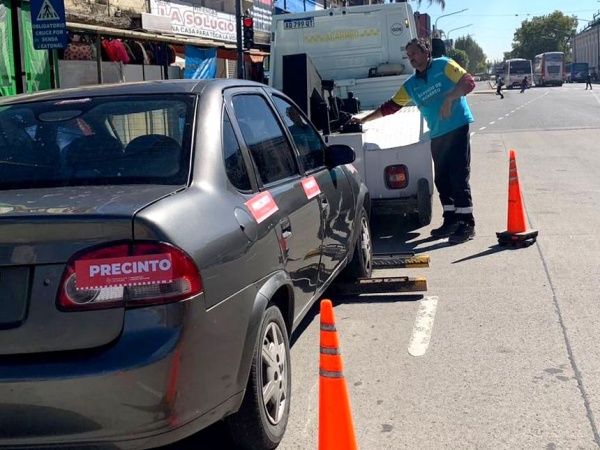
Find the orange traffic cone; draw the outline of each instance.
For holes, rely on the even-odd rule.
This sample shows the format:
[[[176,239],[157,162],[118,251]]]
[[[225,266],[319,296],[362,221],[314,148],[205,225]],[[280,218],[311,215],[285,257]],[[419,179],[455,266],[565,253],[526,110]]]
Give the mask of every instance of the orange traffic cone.
[[[358,449],[356,441],[347,387],[343,373],[343,366],[331,300],[321,300],[320,338],[319,397],[319,450],[354,450]]]
[[[515,151],[510,149],[509,176],[508,209],[507,231],[496,233],[499,245],[517,247],[527,247],[535,242],[539,231],[531,231],[527,232],[524,210],[517,169]]]

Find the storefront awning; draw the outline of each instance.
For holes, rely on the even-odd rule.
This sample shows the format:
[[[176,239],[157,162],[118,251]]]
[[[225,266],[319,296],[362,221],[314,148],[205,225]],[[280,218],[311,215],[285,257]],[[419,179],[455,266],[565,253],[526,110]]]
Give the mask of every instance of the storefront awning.
[[[247,57],[254,63],[262,63],[265,57],[270,55],[269,54],[268,52],[267,52],[255,50],[250,50],[250,51],[246,53]]]
[[[183,45],[188,44],[203,47],[223,48],[232,49],[236,48],[236,44],[206,39],[197,38],[181,35],[167,35],[141,31],[127,30],[102,26],[70,22],[66,22],[67,29],[74,31],[95,33],[105,36],[111,36],[123,38],[128,38],[136,40],[143,40]]]

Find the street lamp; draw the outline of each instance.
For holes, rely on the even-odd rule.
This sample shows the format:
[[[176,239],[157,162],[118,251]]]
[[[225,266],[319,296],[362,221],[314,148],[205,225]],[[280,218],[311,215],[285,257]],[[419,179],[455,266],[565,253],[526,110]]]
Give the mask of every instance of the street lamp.
[[[436,36],[437,24],[438,20],[443,17],[445,17],[456,14],[461,13],[468,10],[468,8],[466,8],[459,11],[454,12],[439,16],[436,20],[433,27],[433,31],[432,33],[433,37],[438,37],[440,36]]]
[[[450,39],[450,33],[453,31],[464,28],[468,27],[473,25],[474,24],[470,24],[463,26],[449,30],[445,35],[447,39]]]

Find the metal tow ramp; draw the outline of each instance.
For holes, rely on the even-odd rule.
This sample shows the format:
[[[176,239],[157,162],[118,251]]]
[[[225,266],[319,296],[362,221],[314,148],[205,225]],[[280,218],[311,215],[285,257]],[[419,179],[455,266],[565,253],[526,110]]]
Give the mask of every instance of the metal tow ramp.
[[[354,282],[337,283],[332,287],[335,294],[342,296],[358,295],[363,294],[388,294],[412,292],[422,292],[427,291],[427,281],[425,277],[418,277],[398,276],[396,277],[380,277],[362,278]],[[429,267],[430,259],[428,255],[417,255],[413,252],[407,253],[379,253],[373,255],[373,269],[376,270],[403,268],[420,268]]]
[[[406,268],[425,268],[429,267],[430,259],[428,255],[417,255],[413,252],[408,253],[378,253],[373,255],[373,269]]]

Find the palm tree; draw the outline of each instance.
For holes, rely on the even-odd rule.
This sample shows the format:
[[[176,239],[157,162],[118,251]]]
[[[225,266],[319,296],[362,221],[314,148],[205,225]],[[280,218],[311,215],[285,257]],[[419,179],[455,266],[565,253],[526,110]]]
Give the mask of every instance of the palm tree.
[[[443,11],[445,7],[445,0],[428,0],[429,5],[432,5],[433,2],[437,3],[439,5]],[[420,7],[422,2],[422,0],[417,0],[417,7]]]

